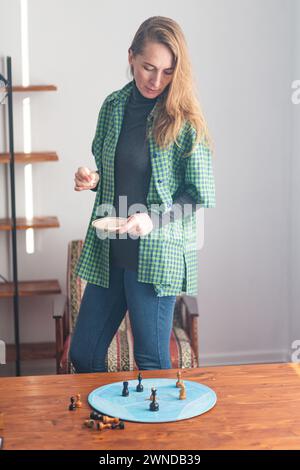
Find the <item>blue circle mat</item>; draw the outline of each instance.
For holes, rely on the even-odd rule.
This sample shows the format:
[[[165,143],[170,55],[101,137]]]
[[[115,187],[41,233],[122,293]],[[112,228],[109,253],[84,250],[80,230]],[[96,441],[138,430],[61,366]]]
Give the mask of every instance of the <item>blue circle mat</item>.
[[[186,399],[182,400],[179,399],[180,389],[176,387],[176,379],[147,378],[142,380],[142,384],[144,388],[143,392],[137,392],[136,387],[138,384],[138,380],[128,380],[129,397],[122,397],[123,382],[118,382],[105,385],[94,390],[89,394],[88,399],[89,404],[96,410],[103,414],[129,421],[150,423],[159,422],[168,422],[187,419],[200,415],[208,411],[216,404],[217,398],[215,393],[211,388],[193,381],[183,380],[186,390]],[[152,386],[157,389],[156,401],[159,405],[159,411],[150,411],[149,407],[151,402],[150,398]]]

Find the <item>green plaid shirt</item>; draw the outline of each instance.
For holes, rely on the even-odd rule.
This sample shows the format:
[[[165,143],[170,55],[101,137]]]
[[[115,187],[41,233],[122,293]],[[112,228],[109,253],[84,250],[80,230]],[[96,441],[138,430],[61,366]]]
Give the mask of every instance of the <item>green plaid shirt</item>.
[[[110,238],[99,238],[90,222],[102,216],[115,214],[112,209],[114,198],[114,157],[127,101],[132,90],[133,81],[129,81],[123,88],[112,93],[105,99],[99,113],[96,131],[92,146],[92,150],[100,175],[100,179],[88,228],[81,255],[77,267],[77,275],[91,283],[108,288],[110,268],[109,258]],[[179,192],[184,188],[200,207],[215,207],[215,191],[210,148],[199,142],[189,157],[182,156],[190,151],[196,136],[196,130],[186,121],[177,139],[179,146],[173,143],[166,149],[161,149],[156,143],[150,132],[148,139],[152,171],[147,198],[147,209],[151,210],[155,204],[158,211],[165,212],[171,207],[175,193]],[[178,295],[184,292],[191,295],[197,295],[197,276],[196,213],[189,215],[151,231],[148,235],[140,236],[137,281],[153,284],[157,296]],[[161,97],[159,96],[154,107],[147,117],[147,129],[151,131],[154,115]]]

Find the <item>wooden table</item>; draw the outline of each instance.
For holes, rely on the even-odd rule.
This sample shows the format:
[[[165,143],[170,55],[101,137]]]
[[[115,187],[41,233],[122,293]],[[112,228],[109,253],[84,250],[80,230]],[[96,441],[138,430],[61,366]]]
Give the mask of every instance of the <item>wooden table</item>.
[[[218,397],[217,405],[207,413],[191,419],[168,423],[152,424],[127,422],[124,430],[115,430],[107,429],[99,431],[83,427],[83,421],[89,417],[90,408],[87,402],[87,396],[93,389],[108,383],[137,378],[137,372],[127,372],[48,376],[12,377],[0,378],[0,409],[4,414],[4,428],[0,433],[4,438],[4,449],[122,449],[158,450],[165,449],[197,450],[202,449],[300,449],[300,364],[280,364],[270,364],[212,367],[182,370],[182,378],[202,383],[214,389]],[[176,378],[176,370],[161,370],[157,371],[142,371],[143,377],[155,377]],[[81,393],[83,407],[72,412],[68,410],[69,397]]]

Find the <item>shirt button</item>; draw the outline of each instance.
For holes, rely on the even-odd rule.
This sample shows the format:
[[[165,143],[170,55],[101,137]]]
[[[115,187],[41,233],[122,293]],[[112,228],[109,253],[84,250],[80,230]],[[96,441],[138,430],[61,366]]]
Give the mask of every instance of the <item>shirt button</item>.
[[[164,180],[160,179],[159,178],[158,183],[162,183],[163,181]]]

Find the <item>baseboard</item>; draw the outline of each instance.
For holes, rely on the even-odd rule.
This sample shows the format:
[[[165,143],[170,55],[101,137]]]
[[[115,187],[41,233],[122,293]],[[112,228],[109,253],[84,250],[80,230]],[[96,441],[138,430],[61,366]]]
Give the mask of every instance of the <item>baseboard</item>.
[[[207,366],[214,365],[234,365],[245,364],[287,362],[291,362],[290,351],[282,349],[283,350],[255,351],[242,351],[226,353],[208,353],[200,354],[199,361],[200,366],[203,365]]]

